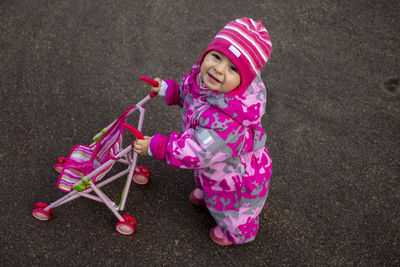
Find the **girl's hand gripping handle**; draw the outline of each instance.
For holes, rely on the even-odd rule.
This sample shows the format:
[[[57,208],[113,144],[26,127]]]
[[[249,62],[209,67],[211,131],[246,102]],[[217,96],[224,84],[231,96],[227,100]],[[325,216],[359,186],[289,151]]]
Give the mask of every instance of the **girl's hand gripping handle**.
[[[153,88],[152,92],[149,94],[150,98],[153,98],[159,93],[160,89],[160,83],[158,81],[151,79],[143,76],[139,79],[150,84]]]
[[[137,140],[131,144],[131,147],[135,150],[133,151],[141,155],[148,155],[148,149],[150,141],[150,137],[148,136],[143,136],[143,134],[136,128],[124,122],[123,125],[124,128],[128,130],[135,136]]]

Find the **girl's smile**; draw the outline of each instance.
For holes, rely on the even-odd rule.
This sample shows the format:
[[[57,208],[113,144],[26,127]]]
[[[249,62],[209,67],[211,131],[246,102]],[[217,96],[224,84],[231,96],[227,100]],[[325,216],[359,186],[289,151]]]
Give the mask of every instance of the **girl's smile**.
[[[207,73],[207,74],[209,78],[210,82],[215,84],[222,83],[220,81],[211,74],[208,72]]]

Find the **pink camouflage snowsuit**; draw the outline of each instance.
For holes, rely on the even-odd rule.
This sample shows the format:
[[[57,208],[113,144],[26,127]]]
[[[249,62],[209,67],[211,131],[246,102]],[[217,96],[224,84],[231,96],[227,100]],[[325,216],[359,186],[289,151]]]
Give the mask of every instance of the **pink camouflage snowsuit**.
[[[198,79],[200,64],[193,65],[191,73],[184,76],[181,84],[171,80],[165,80],[168,86],[165,97],[167,105],[178,105],[182,107],[182,133],[172,132],[169,137],[159,134],[153,136],[150,143],[150,149],[154,157],[160,160],[164,160],[168,165],[180,168],[194,169],[195,184],[203,191],[206,205],[211,214],[233,244],[240,244],[253,241],[258,231],[259,216],[267,197],[272,166],[269,154],[265,147],[266,135],[261,125],[261,118],[265,111],[266,97],[266,89],[259,75],[253,80],[243,94],[239,95],[230,92],[225,94],[202,87]]]

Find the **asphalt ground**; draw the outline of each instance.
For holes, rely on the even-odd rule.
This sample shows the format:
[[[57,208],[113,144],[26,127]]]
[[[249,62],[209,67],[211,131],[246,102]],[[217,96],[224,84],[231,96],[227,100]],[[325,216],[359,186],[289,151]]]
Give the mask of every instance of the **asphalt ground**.
[[[312,0],[280,1],[94,1],[18,1],[2,0],[0,4],[0,62],[1,114],[0,189],[1,217],[0,256],[1,266],[315,266],[399,266],[399,242],[400,104],[399,1],[320,1]],[[260,217],[260,231],[255,241],[246,245],[225,248],[214,245],[207,236],[214,221],[204,208],[194,207],[187,199],[194,185],[191,171],[172,168],[149,157],[139,157],[139,164],[147,166],[152,172],[151,182],[145,186],[132,185],[124,213],[134,216],[138,222],[134,235],[126,237],[115,232],[116,217],[102,204],[82,197],[57,208],[49,222],[40,222],[30,215],[36,201],[51,202],[65,195],[56,188],[57,176],[52,166],[59,156],[66,156],[74,144],[90,144],[92,136],[115,119],[127,108],[135,104],[148,93],[149,87],[138,80],[140,76],[180,79],[198,59],[213,37],[228,21],[245,16],[261,20],[268,29],[273,43],[272,57],[262,73],[268,92],[267,113],[262,121],[268,135],[267,146],[273,160],[273,172],[269,197]],[[150,136],[158,132],[166,134],[180,129],[180,108],[166,106],[159,97],[147,104],[143,133]],[[109,196],[118,200],[124,184],[123,178],[103,188]],[[132,124],[136,123],[137,117],[131,115]]]

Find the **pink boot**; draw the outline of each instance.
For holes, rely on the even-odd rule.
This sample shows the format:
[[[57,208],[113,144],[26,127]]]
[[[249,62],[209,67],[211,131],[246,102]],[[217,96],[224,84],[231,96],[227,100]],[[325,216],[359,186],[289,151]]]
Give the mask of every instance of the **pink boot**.
[[[205,205],[204,197],[203,194],[199,188],[195,188],[191,193],[190,196],[190,200],[194,205],[199,206]]]
[[[210,234],[209,234],[212,241],[221,246],[228,246],[232,245],[232,242],[228,240],[220,226],[215,226],[210,230]]]

